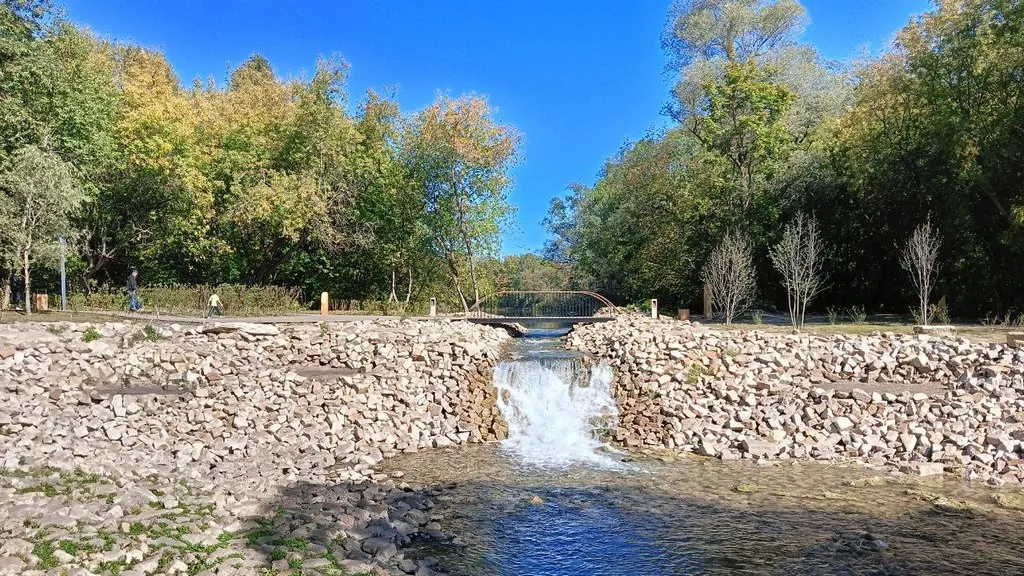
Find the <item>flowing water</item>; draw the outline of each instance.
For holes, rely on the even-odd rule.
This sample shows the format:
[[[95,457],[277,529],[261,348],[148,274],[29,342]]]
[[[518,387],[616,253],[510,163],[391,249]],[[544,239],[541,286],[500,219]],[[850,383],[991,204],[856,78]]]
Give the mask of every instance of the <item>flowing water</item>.
[[[386,465],[404,471],[408,480],[431,488],[443,528],[459,534],[462,543],[419,542],[422,554],[437,556],[448,571],[459,576],[494,576],[785,575],[1024,575],[1024,493],[1017,489],[992,489],[952,479],[920,479],[885,475],[859,467],[788,461],[769,466],[695,458],[635,457],[610,450],[599,438],[618,414],[610,389],[613,373],[600,364],[589,370],[579,356],[563,350],[557,332],[543,332],[542,337],[517,340],[514,357],[495,368],[495,384],[500,390],[499,408],[509,424],[509,439],[499,445],[472,446],[400,456]]]

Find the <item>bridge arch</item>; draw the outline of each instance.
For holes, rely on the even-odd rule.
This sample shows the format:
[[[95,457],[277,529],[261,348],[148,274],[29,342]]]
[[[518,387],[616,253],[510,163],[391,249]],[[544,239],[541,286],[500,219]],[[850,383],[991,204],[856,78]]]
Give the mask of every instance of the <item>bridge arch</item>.
[[[597,292],[582,290],[542,290],[536,291],[518,290],[497,291],[480,298],[470,309],[468,316],[471,320],[481,322],[550,322],[573,323],[612,319],[615,307],[612,302]]]

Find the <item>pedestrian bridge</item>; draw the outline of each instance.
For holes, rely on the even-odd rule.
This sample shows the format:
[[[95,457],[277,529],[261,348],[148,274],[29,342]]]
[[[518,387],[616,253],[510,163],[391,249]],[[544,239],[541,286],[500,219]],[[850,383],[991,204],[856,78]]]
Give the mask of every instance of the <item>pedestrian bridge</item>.
[[[597,293],[589,291],[499,291],[480,298],[470,309],[466,319],[471,322],[486,324],[517,324],[529,327],[548,324],[570,324],[589,323],[613,320],[615,306],[609,300]]]

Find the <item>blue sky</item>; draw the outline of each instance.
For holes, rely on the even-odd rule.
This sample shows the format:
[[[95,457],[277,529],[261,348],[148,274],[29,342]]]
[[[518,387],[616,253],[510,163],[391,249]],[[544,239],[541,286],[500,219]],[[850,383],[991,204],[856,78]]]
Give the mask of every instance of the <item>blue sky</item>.
[[[518,207],[517,226],[504,235],[503,253],[540,250],[547,235],[541,223],[551,197],[562,194],[570,182],[592,183],[603,162],[626,142],[668,122],[660,113],[673,81],[664,74],[665,57],[658,43],[671,0],[520,0],[515,2],[484,0],[306,0],[297,8],[267,0],[68,0],[65,4],[69,17],[100,34],[163,50],[185,84],[212,76],[222,86],[229,70],[256,51],[268,58],[280,76],[293,76],[312,69],[318,54],[341,53],[351,65],[350,93],[354,102],[369,88],[395,87],[404,111],[413,111],[431,102],[439,90],[455,95],[471,92],[487,95],[502,121],[515,125],[524,134],[523,159],[515,171],[516,184],[509,197]],[[829,59],[847,59],[865,48],[877,52],[910,17],[929,8],[929,0],[802,0],[812,21],[803,37]]]

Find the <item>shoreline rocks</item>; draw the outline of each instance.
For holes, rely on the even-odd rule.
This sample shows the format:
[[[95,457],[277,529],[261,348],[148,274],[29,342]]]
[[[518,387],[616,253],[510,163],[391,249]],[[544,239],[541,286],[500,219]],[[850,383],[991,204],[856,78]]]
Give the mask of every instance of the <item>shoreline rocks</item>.
[[[610,322],[577,327],[567,338],[567,346],[602,358],[617,370],[615,391],[622,416],[613,440],[632,448],[661,447],[721,458],[855,460],[874,467],[893,468],[925,475],[941,470],[995,485],[1024,482],[1024,352],[1020,348],[923,335],[828,336],[751,331],[719,331],[696,324],[629,315]]]
[[[32,574],[93,573],[152,574],[156,573],[251,574],[258,569],[301,569],[308,574],[339,574],[343,568],[398,573],[432,574],[434,566],[404,557],[399,547],[415,534],[447,539],[428,513],[414,514],[416,491],[372,471],[385,456],[428,448],[503,438],[508,431],[498,413],[489,374],[508,335],[502,330],[460,322],[416,322],[384,320],[319,326],[202,328],[154,327],[128,323],[0,326],[0,496],[6,504],[0,515],[0,541],[29,541],[32,548],[0,551],[0,572]],[[76,520],[90,527],[85,534],[110,534],[113,542],[84,542],[72,533]],[[210,560],[225,549],[241,558]],[[67,528],[57,518],[72,518]],[[301,376],[304,368],[317,375]]]

